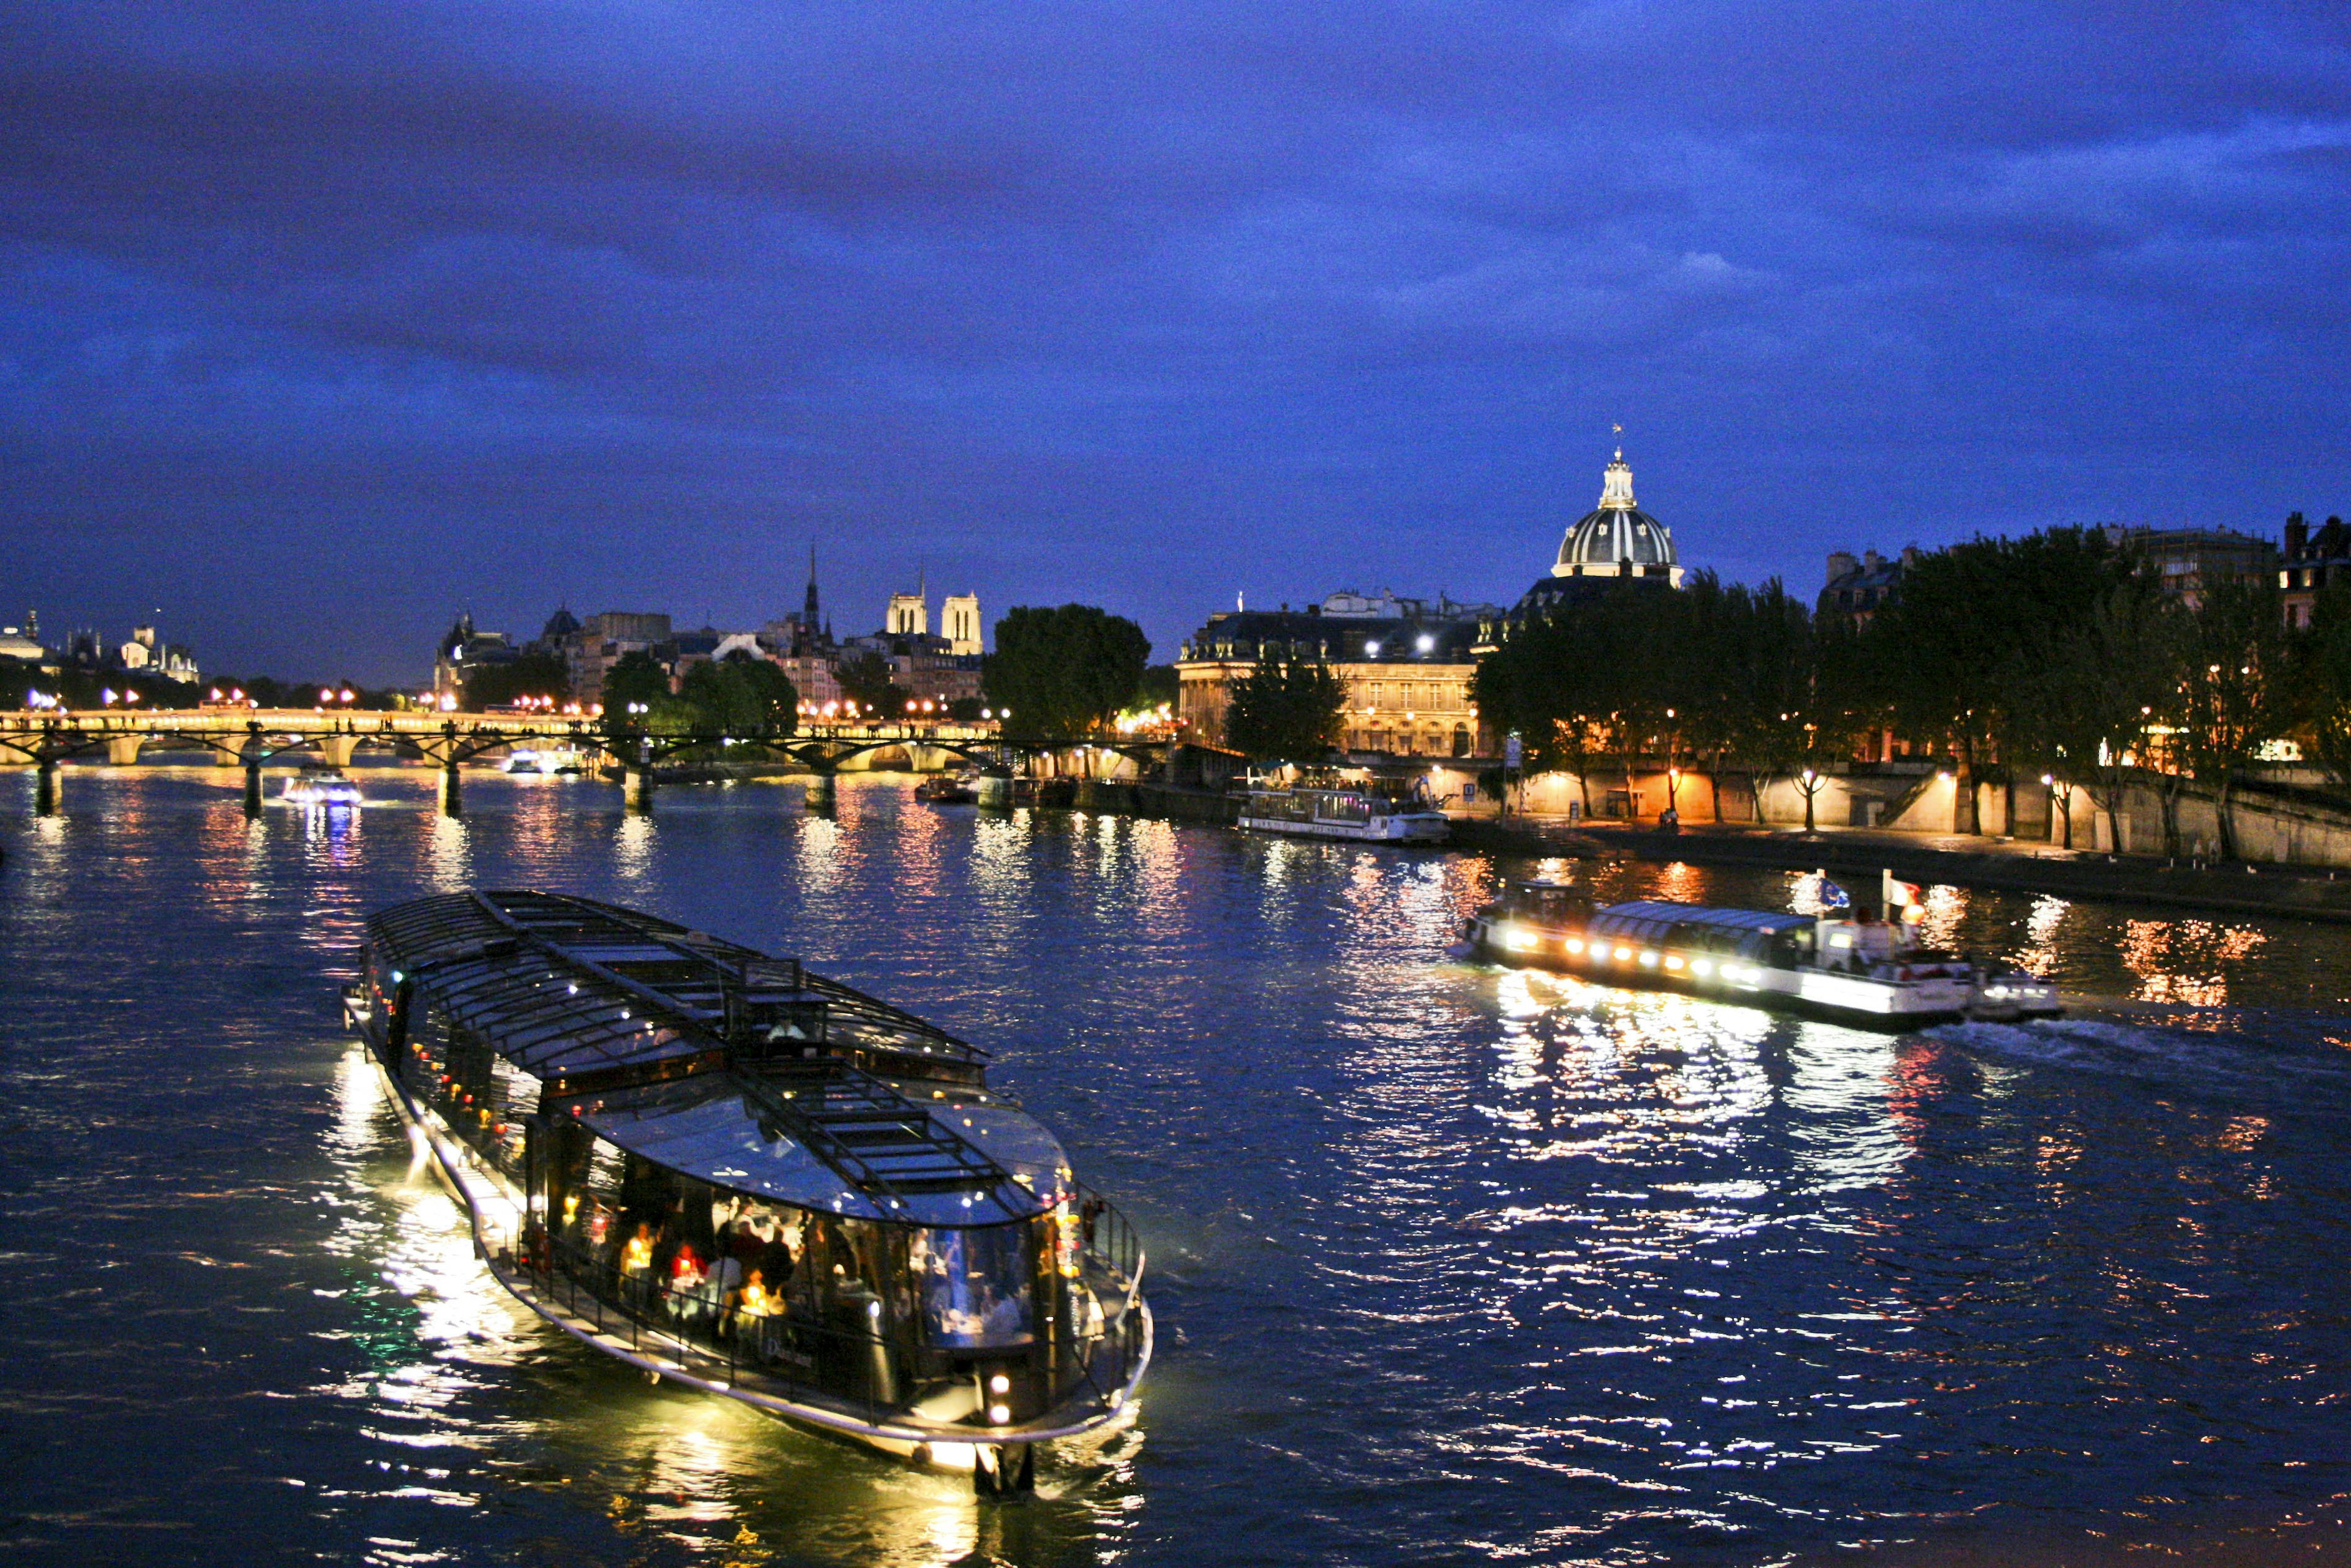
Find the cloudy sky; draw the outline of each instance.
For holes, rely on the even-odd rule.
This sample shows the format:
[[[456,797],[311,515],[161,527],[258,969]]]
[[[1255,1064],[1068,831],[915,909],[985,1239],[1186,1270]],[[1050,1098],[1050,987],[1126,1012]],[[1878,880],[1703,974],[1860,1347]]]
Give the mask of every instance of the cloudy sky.
[[[1685,564],[1816,589],[1823,551],[2109,519],[2274,528],[2287,509],[2351,510],[2351,5],[1904,3],[1245,4],[727,4],[134,0],[10,6],[0,24],[0,619],[121,628],[155,610],[214,667],[414,680],[455,611],[528,632],[554,607],[652,609],[739,627],[798,604],[812,540],[838,630],[872,630],[893,587],[978,591],[986,606],[1089,600],[1140,619],[1164,656],[1209,610],[1364,588],[1514,599],[1593,502],[1617,422],[1644,504],[1674,528]]]

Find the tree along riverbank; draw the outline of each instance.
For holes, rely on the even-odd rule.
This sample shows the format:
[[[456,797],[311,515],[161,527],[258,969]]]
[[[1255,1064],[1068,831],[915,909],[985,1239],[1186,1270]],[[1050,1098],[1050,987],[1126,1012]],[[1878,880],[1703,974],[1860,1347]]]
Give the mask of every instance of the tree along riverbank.
[[[1519,820],[1456,821],[1454,842],[1459,847],[1520,856],[1619,856],[1647,861],[1826,871],[1867,891],[1881,869],[1911,882],[2244,915],[2282,915],[2351,925],[2351,878],[2319,869],[2252,864],[2192,865],[2155,857],[2059,852],[2021,844],[1955,849],[1908,841],[1901,835],[1843,829],[1819,832],[1687,830],[1677,834],[1586,823],[1574,829]]]

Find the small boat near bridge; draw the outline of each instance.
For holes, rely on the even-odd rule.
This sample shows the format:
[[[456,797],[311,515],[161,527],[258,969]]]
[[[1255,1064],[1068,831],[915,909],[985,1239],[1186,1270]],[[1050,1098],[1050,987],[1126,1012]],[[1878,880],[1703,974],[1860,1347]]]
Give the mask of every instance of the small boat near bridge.
[[[287,780],[281,790],[280,800],[287,804],[329,810],[350,810],[365,803],[360,787],[339,768],[323,766],[303,766],[293,779]]]

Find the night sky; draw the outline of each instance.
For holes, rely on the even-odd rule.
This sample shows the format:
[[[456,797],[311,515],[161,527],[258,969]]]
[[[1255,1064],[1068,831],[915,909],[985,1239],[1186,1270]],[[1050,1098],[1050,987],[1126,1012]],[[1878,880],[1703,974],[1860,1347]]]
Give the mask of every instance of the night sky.
[[[2351,5],[1495,4],[502,4],[137,1],[6,6],[0,37],[0,620],[124,630],[153,611],[212,667],[414,681],[455,611],[526,635],[561,601],[746,627],[798,605],[812,539],[839,632],[872,631],[893,588],[978,591],[990,621],[1013,602],[1096,601],[1142,621],[1162,659],[1209,611],[1365,588],[1513,600],[1595,498],[1617,422],[1646,507],[1674,528],[1684,564],[1815,591],[1824,551],[2108,519],[2276,529],[2286,511],[2351,511]]]

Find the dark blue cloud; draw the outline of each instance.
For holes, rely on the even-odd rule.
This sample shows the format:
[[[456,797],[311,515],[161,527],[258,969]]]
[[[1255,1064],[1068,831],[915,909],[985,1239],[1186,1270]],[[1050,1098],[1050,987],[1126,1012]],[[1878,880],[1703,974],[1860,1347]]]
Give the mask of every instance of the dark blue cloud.
[[[113,627],[157,607],[217,663],[412,676],[454,607],[526,630],[559,599],[748,623],[793,604],[812,536],[842,623],[862,630],[917,568],[989,603],[1094,599],[1140,617],[1163,649],[1238,590],[1266,602],[1350,585],[1514,596],[1595,494],[1610,423],[1624,421],[1644,503],[1674,524],[1687,561],[1812,585],[1823,549],[2111,517],[2273,528],[2285,510],[2351,508],[2345,429],[2351,336],[2351,20],[2340,6],[1595,5],[622,6],[575,5],[131,5],[16,8],[0,25],[0,504],[5,597]]]

